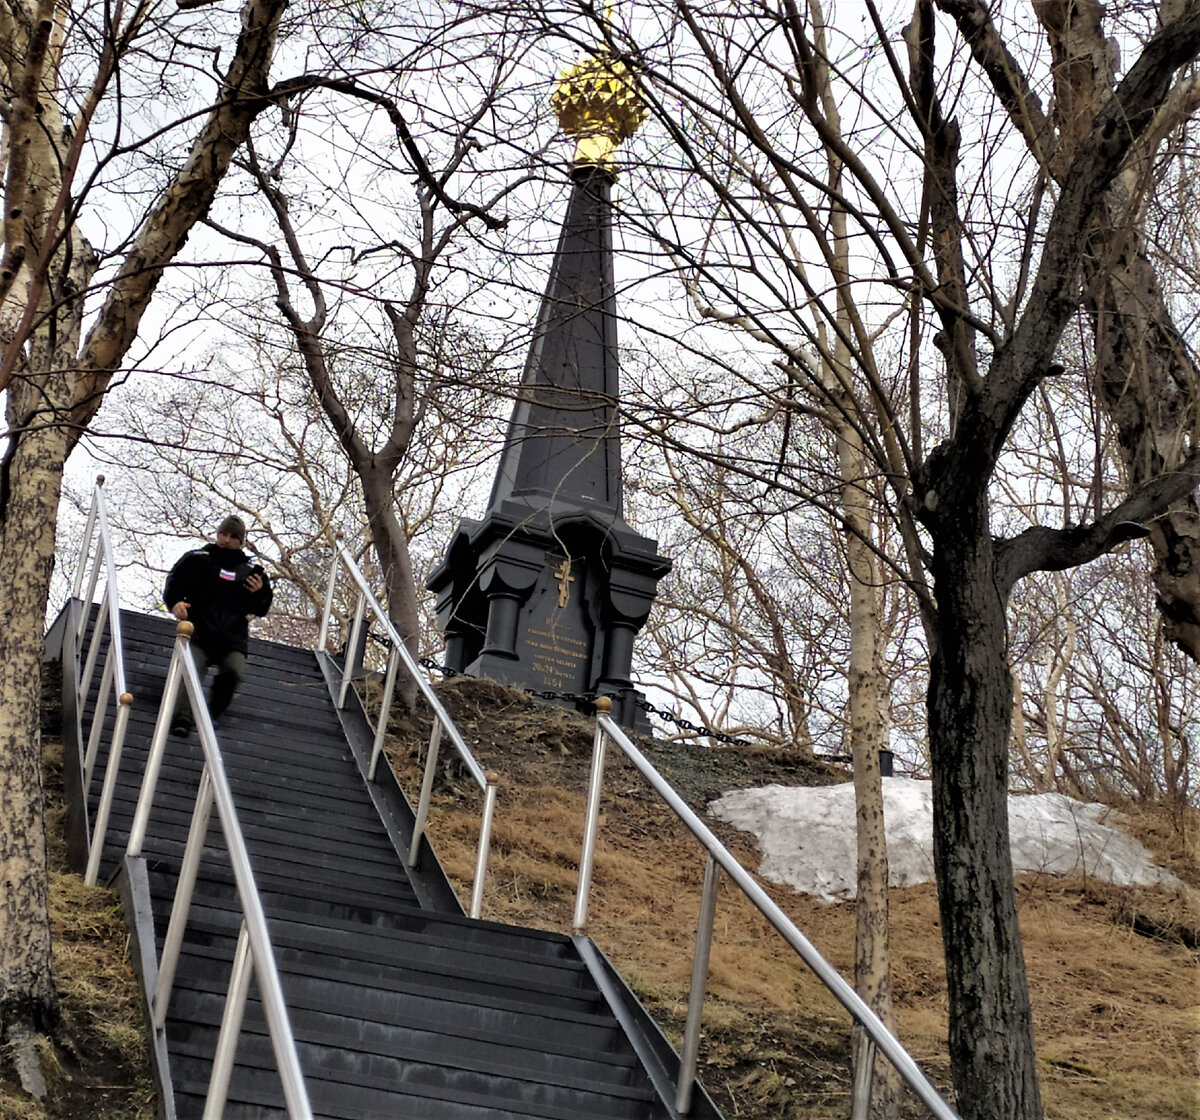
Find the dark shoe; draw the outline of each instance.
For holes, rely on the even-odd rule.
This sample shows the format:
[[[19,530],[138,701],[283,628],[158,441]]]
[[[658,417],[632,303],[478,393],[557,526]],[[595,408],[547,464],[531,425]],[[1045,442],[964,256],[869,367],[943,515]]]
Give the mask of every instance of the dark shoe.
[[[191,724],[187,721],[183,719],[176,719],[171,722],[169,730],[171,735],[180,738],[187,738],[191,730]]]

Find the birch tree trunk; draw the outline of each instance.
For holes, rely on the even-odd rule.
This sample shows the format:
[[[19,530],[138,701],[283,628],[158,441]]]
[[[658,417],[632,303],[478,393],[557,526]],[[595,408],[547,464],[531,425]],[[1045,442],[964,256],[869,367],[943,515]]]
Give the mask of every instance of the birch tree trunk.
[[[872,474],[871,462],[857,427],[859,407],[854,390],[853,358],[847,340],[853,336],[852,267],[845,208],[835,204],[831,209],[832,254],[830,264],[837,287],[832,364],[827,373],[827,391],[837,419],[836,440],[844,536],[850,587],[850,661],[848,675],[849,734],[856,813],[855,985],[858,993],[890,1030],[894,1030],[889,947],[888,864],[880,753],[887,744],[889,685],[883,666],[884,627],[880,607],[882,583],[868,481]],[[873,1070],[860,1070],[862,1031],[855,1026],[853,1051],[855,1079],[868,1078],[871,1116],[879,1120],[899,1120],[903,1082],[889,1061],[872,1062]],[[829,129],[841,135],[841,118],[830,85],[821,5],[812,4],[817,62],[814,71]],[[843,161],[832,151],[827,152],[831,194],[842,194]]]
[[[42,631],[54,554],[55,519],[46,512],[57,508],[66,449],[66,428],[47,415],[45,423],[24,438],[10,463],[10,478],[0,540],[0,587],[4,588],[0,635],[0,806],[0,973],[0,1020],[8,1046],[17,1051],[30,1031],[50,1032],[58,1020],[51,971],[39,710]],[[63,374],[40,380],[51,391],[63,391]],[[25,397],[39,386],[9,387],[12,397]]]
[[[0,471],[0,587],[5,588],[0,643],[0,860],[0,1030],[20,1044],[10,1056],[29,1092],[40,1091],[28,1028],[51,1032],[57,1018],[50,962],[38,706],[41,648],[54,553],[56,520],[64,466],[69,453],[100,406],[104,392],[134,341],[159,279],[211,202],[234,154],[267,101],[267,77],[284,0],[248,0],[242,10],[241,29],[217,102],[201,124],[185,163],[160,194],[137,231],[84,344],[79,345],[81,305],[93,265],[85,242],[74,229],[61,228],[72,163],[87,117],[65,125],[58,104],[58,51],[52,4],[0,6],[0,33],[8,48],[3,57],[11,87],[22,91],[7,130],[4,267],[0,267],[5,351],[0,387],[7,387],[8,445]],[[98,101],[115,67],[114,58],[134,37],[129,27],[112,29],[91,93]]]
[[[850,620],[851,636],[849,681],[850,739],[856,812],[857,867],[855,984],[858,993],[893,1031],[894,1027],[890,967],[888,890],[889,868],[886,838],[880,753],[887,745],[889,683],[883,667],[882,646],[885,631],[879,607],[882,583],[879,563],[872,541],[872,515],[864,480],[867,459],[853,429],[847,427],[838,438],[850,589]],[[890,1061],[876,1062],[870,1114],[880,1120],[895,1120],[900,1114],[902,1082]],[[860,1053],[856,1043],[854,1050],[856,1064]]]

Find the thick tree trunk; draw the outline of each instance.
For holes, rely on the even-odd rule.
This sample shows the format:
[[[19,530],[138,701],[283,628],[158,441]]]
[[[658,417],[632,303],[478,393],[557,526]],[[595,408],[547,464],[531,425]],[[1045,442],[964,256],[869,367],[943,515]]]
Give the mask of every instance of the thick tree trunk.
[[[1098,353],[1097,382],[1103,404],[1118,433],[1117,445],[1132,489],[1168,471],[1178,469],[1200,435],[1200,383],[1190,349],[1178,335],[1161,293],[1155,269],[1139,249],[1135,232],[1107,227],[1091,238],[1109,271],[1103,282],[1092,280],[1099,297],[1092,301]],[[1169,639],[1193,659],[1200,663],[1200,508],[1194,495],[1178,503],[1151,523],[1148,539],[1154,554],[1153,576],[1159,608]]]
[[[58,1017],[51,969],[38,702],[43,630],[55,541],[55,518],[45,513],[58,507],[66,440],[64,428],[47,424],[21,434],[8,466],[7,498],[0,512],[0,582],[3,613],[0,623],[0,750],[5,762],[0,768],[0,921],[0,1024],[7,1039],[15,1025],[23,1024],[40,1031],[50,1031]],[[25,401],[41,387],[13,383],[9,393]]]
[[[390,473],[382,472],[375,478],[364,472],[361,476],[369,529],[383,575],[386,589],[386,605],[391,621],[405,641],[406,647],[415,660],[419,656],[420,621],[411,558],[407,539],[395,512]],[[417,683],[404,672],[397,679],[397,696],[411,708],[417,699]]]
[[[967,494],[940,515],[933,531],[936,611],[928,702],[930,744],[933,764],[934,850],[950,1006],[950,1050],[955,1089],[963,1120],[1040,1120],[1042,1112],[1035,1060],[1031,1011],[1016,909],[1007,815],[1008,757],[1013,691],[1006,646],[1006,601],[998,589],[986,499],[981,493],[973,499]]]

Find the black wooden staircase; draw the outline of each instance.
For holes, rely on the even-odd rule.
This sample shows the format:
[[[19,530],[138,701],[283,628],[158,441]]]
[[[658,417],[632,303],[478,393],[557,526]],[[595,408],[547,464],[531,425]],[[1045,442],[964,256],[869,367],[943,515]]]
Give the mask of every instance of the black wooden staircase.
[[[326,681],[328,670],[312,652],[255,640],[242,690],[217,730],[264,909],[314,1116],[366,1120],[666,1118],[676,1116],[672,1093],[679,1061],[600,953],[586,940],[466,918],[431,852],[424,853],[419,872],[406,867],[412,812],[388,771],[373,783],[365,781],[367,729],[360,712],[336,710]],[[128,690],[135,696],[100,878],[120,884],[148,991],[167,922],[202,765],[197,737],[170,740],[141,860],[128,860],[124,853],[176,629],[173,619],[121,612]],[[165,1032],[155,1040],[163,1115],[184,1120],[202,1115],[241,914],[222,834],[214,820],[209,831]],[[285,1116],[282,1089],[256,988],[252,988],[224,1116],[249,1120]],[[85,828],[95,813],[99,782],[93,782],[85,815],[77,781],[67,781],[78,862]],[[73,760],[79,723],[68,695],[64,752]],[[688,1116],[717,1117],[709,1098],[697,1093]],[[50,653],[71,645],[61,621],[50,634]],[[89,720],[95,688],[82,716]]]

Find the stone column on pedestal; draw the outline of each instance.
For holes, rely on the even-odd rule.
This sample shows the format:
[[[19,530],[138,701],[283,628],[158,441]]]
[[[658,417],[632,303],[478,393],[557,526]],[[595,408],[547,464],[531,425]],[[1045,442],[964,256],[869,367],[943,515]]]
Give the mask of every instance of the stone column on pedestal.
[[[603,57],[586,61],[564,75],[552,98],[564,131],[578,141],[567,212],[486,513],[480,521],[463,520],[427,585],[436,593],[438,617],[447,635],[447,664],[453,669],[552,694],[613,694],[616,717],[627,727],[648,729],[631,678],[634,639],[648,617],[660,579],[670,571],[670,561],[658,554],[656,542],[637,533],[623,518],[618,408],[619,384],[611,234],[611,191],[615,179],[614,148],[634,133],[646,111],[622,61]]]

